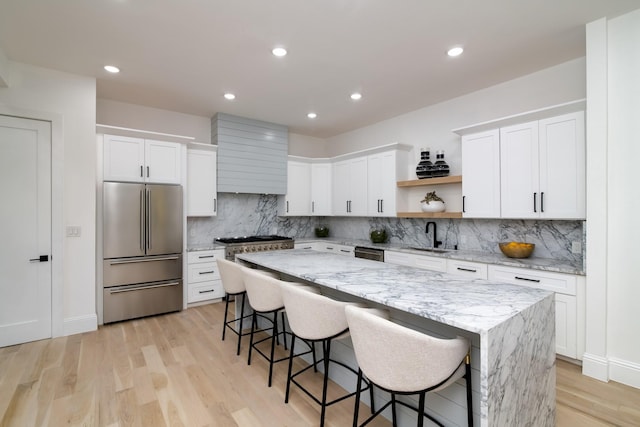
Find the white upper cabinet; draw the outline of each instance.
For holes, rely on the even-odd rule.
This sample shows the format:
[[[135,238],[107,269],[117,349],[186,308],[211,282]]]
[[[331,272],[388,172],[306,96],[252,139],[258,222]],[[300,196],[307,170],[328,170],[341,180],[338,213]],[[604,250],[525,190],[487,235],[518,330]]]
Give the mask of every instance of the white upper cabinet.
[[[367,211],[368,216],[396,216],[396,203],[397,187],[396,183],[398,178],[397,152],[395,150],[376,154],[368,156],[368,192],[368,206]]]
[[[332,214],[331,206],[332,182],[332,164],[327,162],[328,163],[311,163],[311,215],[320,216],[327,216]]]
[[[584,112],[577,112],[542,120],[508,127],[500,129],[501,171],[501,211],[503,218],[585,219],[585,157]]]
[[[336,162],[333,169],[333,215],[367,216],[367,180],[368,176],[367,161],[367,157],[358,157],[352,159]]]
[[[215,216],[217,212],[216,165],[216,152],[212,149],[188,149],[187,154],[187,216]]]
[[[311,188],[311,168],[309,163],[293,161],[288,161],[287,178],[287,194],[279,199],[279,214],[285,216],[293,216],[310,215],[311,211],[311,198],[310,194]]]
[[[461,142],[462,160],[462,173],[463,217],[474,218],[500,218],[500,132],[496,129],[476,134],[464,135]]]
[[[104,135],[104,181],[113,181],[160,183],[181,184],[181,172],[180,168],[181,160],[181,145],[177,143],[148,140],[137,138],[109,135]]]

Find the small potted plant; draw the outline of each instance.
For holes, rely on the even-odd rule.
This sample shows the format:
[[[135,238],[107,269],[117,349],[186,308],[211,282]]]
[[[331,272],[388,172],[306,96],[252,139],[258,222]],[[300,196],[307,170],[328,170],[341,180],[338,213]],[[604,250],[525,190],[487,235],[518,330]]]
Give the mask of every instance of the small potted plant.
[[[442,212],[446,209],[444,201],[438,196],[437,196],[435,191],[431,192],[428,192],[425,197],[421,201],[421,208],[423,212]]]

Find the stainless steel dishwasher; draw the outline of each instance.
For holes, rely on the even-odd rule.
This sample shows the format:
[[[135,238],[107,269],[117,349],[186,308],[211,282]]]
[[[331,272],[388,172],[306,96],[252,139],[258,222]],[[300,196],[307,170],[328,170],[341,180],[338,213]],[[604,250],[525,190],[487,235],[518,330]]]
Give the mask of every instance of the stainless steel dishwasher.
[[[373,248],[357,246],[354,249],[354,256],[357,258],[362,258],[382,262],[384,262],[384,250],[382,249]]]

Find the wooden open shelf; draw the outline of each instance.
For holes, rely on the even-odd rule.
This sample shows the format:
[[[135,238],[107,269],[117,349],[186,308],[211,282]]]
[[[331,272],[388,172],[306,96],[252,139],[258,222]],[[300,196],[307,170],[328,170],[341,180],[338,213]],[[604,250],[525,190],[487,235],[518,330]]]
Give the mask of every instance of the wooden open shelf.
[[[447,184],[462,183],[462,178],[461,174],[456,176],[451,176],[435,178],[429,178],[413,180],[403,181],[397,181],[397,187],[413,187],[435,185]]]
[[[440,212],[436,213],[422,212],[398,212],[397,215],[398,218],[462,218],[462,212]]]

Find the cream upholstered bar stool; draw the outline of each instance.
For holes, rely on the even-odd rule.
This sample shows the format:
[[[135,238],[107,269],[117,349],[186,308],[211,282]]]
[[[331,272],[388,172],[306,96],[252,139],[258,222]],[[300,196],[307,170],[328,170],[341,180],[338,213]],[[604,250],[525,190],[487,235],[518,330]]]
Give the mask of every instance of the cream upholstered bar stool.
[[[320,427],[324,425],[325,416],[327,407],[355,395],[356,392],[347,393],[328,402],[327,401],[327,392],[330,364],[336,364],[341,366],[354,374],[354,380],[358,372],[344,363],[331,358],[331,342],[336,339],[346,338],[349,334],[345,313],[345,307],[356,303],[337,301],[322,295],[312,293],[286,282],[281,282],[283,300],[292,334],[285,400],[288,404],[291,382],[297,386],[314,401],[321,406]],[[318,360],[294,373],[293,372],[293,360],[295,348],[296,338],[310,343],[321,342],[323,351],[322,360]],[[316,371],[316,365],[322,362],[324,368],[322,394],[319,399],[297,381],[296,377],[312,368]],[[364,381],[365,386],[361,388],[362,381],[359,377],[356,386],[358,393],[369,388],[372,407],[373,409],[373,395],[371,387],[368,381]]]
[[[245,319],[250,319],[253,314],[244,315],[245,302],[246,298],[246,289],[244,283],[243,270],[243,266],[235,262],[224,259],[218,258],[217,263],[218,269],[225,292],[225,307],[223,324],[222,339],[224,341],[227,327],[238,336],[237,347],[237,355],[240,355],[242,336],[250,335],[250,331],[243,332],[243,323]],[[239,317],[228,320],[228,313],[230,296],[237,298],[241,297],[242,299]],[[256,270],[263,274],[276,277],[275,273],[260,270]],[[238,325],[237,329],[231,325]]]
[[[255,350],[269,362],[268,386],[271,387],[272,383],[273,369],[273,364],[283,361],[288,360],[289,356],[279,358],[275,358],[275,347],[279,342],[279,336],[283,335],[285,351],[287,348],[287,343],[284,317],[285,307],[283,302],[280,283],[283,283],[275,277],[270,276],[259,270],[242,267],[243,277],[249,303],[253,310],[248,357],[247,364],[251,364],[252,351]],[[272,327],[258,330],[258,315],[266,316],[272,315]],[[271,341],[270,353],[266,355],[257,345],[267,340]],[[266,331],[271,331],[271,335],[256,341],[254,340],[255,332]],[[282,319],[282,330],[280,330],[278,323],[278,315],[280,312]],[[295,356],[311,353],[311,348],[309,351],[298,354]],[[308,289],[306,292],[312,293]],[[292,286],[301,286],[297,285],[292,284]]]
[[[425,416],[438,425],[444,426],[424,410],[426,393],[446,388],[461,378],[466,379],[467,417],[469,426],[473,426],[471,392],[470,345],[466,338],[442,339],[430,336],[389,321],[386,311],[349,306],[345,310],[357,361],[360,367],[359,378],[364,374],[374,386],[391,393],[391,400],[363,422],[360,426],[364,426],[390,405],[392,409],[393,425],[397,426],[396,403],[418,411],[418,427],[423,426]],[[416,393],[419,397],[417,408],[396,399],[396,395],[407,395]],[[358,405],[361,393],[357,393],[353,424],[354,427],[358,425]]]

